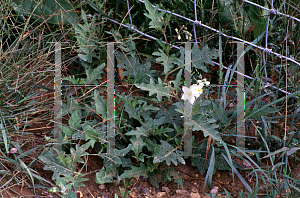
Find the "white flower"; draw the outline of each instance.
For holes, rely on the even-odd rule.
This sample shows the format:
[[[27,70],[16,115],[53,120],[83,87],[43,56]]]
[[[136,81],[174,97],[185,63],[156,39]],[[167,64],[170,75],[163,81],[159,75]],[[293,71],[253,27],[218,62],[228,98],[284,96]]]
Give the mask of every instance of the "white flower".
[[[184,93],[181,99],[186,100],[187,100],[192,104],[193,104],[195,100],[195,96],[193,95],[191,87],[189,88],[188,88],[185,86],[182,87]]]
[[[191,87],[192,95],[196,97],[198,97],[203,93],[203,89],[201,88],[203,88],[203,84],[202,83],[200,84],[193,84]]]
[[[182,87],[184,93],[182,97],[183,100],[189,100],[189,101],[192,105],[195,101],[195,99],[199,97],[203,92],[203,86],[208,85],[211,83],[205,79],[202,80],[198,80],[197,83],[198,84],[194,84],[188,88],[185,86]]]
[[[188,101],[192,104],[194,103],[196,98],[200,96],[203,92],[203,89],[202,89],[204,85],[203,86],[203,82],[202,84],[195,84],[193,85],[189,88],[188,88],[184,86],[183,87],[183,91],[184,93],[182,97],[183,100],[190,100]]]

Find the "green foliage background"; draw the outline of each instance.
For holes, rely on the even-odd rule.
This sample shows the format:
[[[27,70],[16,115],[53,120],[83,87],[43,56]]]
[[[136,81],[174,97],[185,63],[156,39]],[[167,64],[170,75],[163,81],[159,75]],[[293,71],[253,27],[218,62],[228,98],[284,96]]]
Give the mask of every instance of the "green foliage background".
[[[171,46],[194,38],[193,27],[181,18],[159,11],[158,7],[194,20],[193,1],[133,1],[129,1],[133,28],[157,38],[152,41],[130,29],[119,26],[107,19],[112,19],[126,25],[130,26],[126,1],[121,0],[103,1],[94,0],[90,1],[44,0],[38,1],[20,0],[5,1],[1,12],[1,82],[1,131],[0,148],[2,159],[28,175],[34,189],[36,184],[47,188],[49,192],[60,192],[62,197],[76,196],[77,189],[87,180],[81,170],[75,169],[80,164],[87,165],[87,158],[91,155],[90,148],[103,164],[102,169],[96,173],[95,182],[101,184],[124,181],[133,178],[146,177],[151,184],[157,188],[166,182],[174,181],[182,188],[183,182],[175,168],[180,163],[186,165],[189,157],[192,165],[197,167],[200,173],[205,175],[205,182],[210,188],[213,174],[218,170],[230,170],[237,175],[248,191],[248,195],[255,196],[262,188],[258,183],[252,189],[240,173],[244,168],[233,160],[233,156],[250,161],[253,169],[249,174],[254,174],[258,171],[265,173],[259,179],[270,184],[267,194],[271,196],[281,195],[290,196],[299,196],[299,180],[293,176],[288,167],[292,158],[294,166],[298,161],[299,135],[299,66],[289,63],[288,67],[282,60],[270,54],[264,63],[262,51],[247,48],[246,60],[252,80],[247,79],[245,83],[245,115],[246,129],[251,125],[255,127],[255,136],[247,142],[250,146],[237,154],[235,145],[230,142],[230,138],[234,137],[237,125],[234,121],[236,114],[244,109],[226,98],[226,93],[235,99],[237,94],[228,89],[206,87],[204,92],[192,107],[192,115],[185,112],[185,103],[181,99],[184,84],[185,52],[181,45],[179,51]],[[268,17],[268,12],[244,2],[232,0],[206,1],[199,1],[196,6],[198,21],[222,32],[264,46],[266,26],[269,22],[268,45],[275,51],[299,61],[299,23],[288,22],[288,18],[277,15]],[[36,112],[47,112],[38,116],[42,122],[50,123],[53,118],[53,100],[45,101],[40,94],[53,91],[50,87],[52,75],[45,72],[54,68],[53,42],[62,42],[62,56],[63,66],[69,67],[69,71],[63,73],[63,84],[87,86],[77,90],[63,89],[62,115],[65,121],[61,127],[62,139],[54,139],[54,131],[45,132],[43,139],[47,144],[38,146],[24,152],[22,148],[22,139],[17,141],[12,137],[23,134]],[[208,29],[196,27],[198,42],[192,45],[192,85],[201,78],[218,70],[216,77],[220,84],[233,83],[236,77],[223,74],[221,68],[217,68],[212,61],[219,62],[227,66],[237,64],[236,48],[229,44],[230,40],[223,38]],[[105,84],[106,76],[107,42],[115,42],[116,72],[117,79],[115,105],[116,147],[113,153],[108,154],[107,123],[107,91],[95,86]],[[33,162],[38,160],[44,164],[44,169],[53,171],[52,180],[56,182],[56,186],[43,178],[32,168]],[[193,156],[188,157],[184,156],[184,139],[187,127],[195,133],[203,133],[201,139],[193,136],[190,141]],[[292,14],[300,5],[293,1],[275,2],[273,6],[283,13]],[[262,77],[264,69],[273,77],[272,85],[293,93],[287,96],[276,89],[264,86]],[[288,131],[273,134],[274,128],[278,128],[278,120],[285,117],[289,118],[283,121],[289,125]],[[39,153],[37,158],[27,165],[23,160],[35,151]],[[54,148],[53,144],[73,145],[68,149],[61,151]],[[263,156],[267,157],[273,169],[268,169],[262,166]],[[270,1],[259,0],[254,3],[270,8]],[[18,155],[11,153],[12,148],[18,149]],[[285,181],[278,187],[279,181]],[[23,122],[23,128],[18,125]]]

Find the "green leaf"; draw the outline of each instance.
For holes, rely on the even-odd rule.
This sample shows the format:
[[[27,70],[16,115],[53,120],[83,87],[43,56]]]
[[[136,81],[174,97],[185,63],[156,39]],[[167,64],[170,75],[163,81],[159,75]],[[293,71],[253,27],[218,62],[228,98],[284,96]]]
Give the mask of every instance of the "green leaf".
[[[123,174],[119,177],[124,178],[130,178],[134,177],[138,179],[140,176],[144,176],[144,177],[148,178],[148,173],[150,169],[149,167],[146,167],[141,161],[140,166],[141,167],[136,167],[132,165],[131,168],[131,170],[125,170]]]
[[[167,74],[169,70],[171,70],[174,66],[174,64],[178,65],[180,64],[180,60],[174,55],[176,54],[172,54],[168,56],[167,56],[162,49],[159,49],[159,52],[155,52],[151,54],[159,57],[155,59],[157,60],[156,61],[163,64],[164,68],[164,74]]]
[[[218,58],[219,54],[217,49],[209,49],[207,44],[200,50],[197,43],[194,43],[192,50],[192,57],[193,65],[198,69],[200,69],[204,71],[204,72],[208,72],[207,67],[206,69],[205,63],[207,64],[214,65],[214,63],[212,61],[212,59],[214,59]]]
[[[165,86],[160,78],[158,78],[158,83],[157,85],[151,77],[150,82],[150,84],[140,83],[142,84],[135,84],[135,86],[143,90],[149,91],[149,96],[151,96],[155,94],[157,94],[157,96],[156,96],[159,101],[162,101],[162,96],[167,96],[168,98],[173,95],[171,95],[171,88],[167,86]]]
[[[180,178],[180,173],[178,173],[178,172],[173,169],[175,168],[170,168],[172,169],[169,169],[170,176],[175,179],[174,180],[182,189],[183,185],[183,182],[181,176]]]
[[[160,135],[166,135],[164,136],[168,137],[168,133],[175,131],[173,130],[175,129],[161,126],[160,128],[156,127],[155,132],[155,134]]]
[[[68,196],[70,194],[70,190],[76,189],[76,190],[81,186],[85,186],[82,182],[89,180],[86,178],[84,178],[84,175],[75,175],[77,176],[71,175],[62,175],[65,177],[59,177],[58,176],[56,184],[62,189],[61,191],[63,195],[65,192],[69,192]],[[71,198],[75,197],[73,196],[74,197],[69,197]],[[76,194],[75,195],[76,197]]]
[[[182,89],[180,87],[180,86],[182,83],[182,73],[183,69],[180,69],[176,76],[176,79],[173,81],[169,81],[173,83],[174,87],[177,92]]]
[[[66,182],[63,177],[57,177],[56,180],[56,185],[60,187],[61,188],[65,188],[66,184]]]
[[[160,140],[161,144],[162,145],[158,145],[155,149],[155,154],[152,156],[154,156],[153,163],[157,163],[161,162],[166,161],[167,165],[170,165],[172,161],[176,167],[177,165],[177,159],[180,163],[185,164],[185,162],[183,158],[181,157],[182,151],[179,151],[166,141]]]
[[[200,122],[192,120],[191,122],[185,122],[185,125],[189,126],[193,126],[193,131],[199,131],[199,130],[203,131],[205,137],[210,136],[215,140],[218,141],[222,142],[221,136],[220,136],[219,132],[214,129],[219,127],[217,126],[219,125],[207,123],[207,120],[203,120],[203,122]],[[216,120],[212,120],[210,121],[214,121]],[[200,123],[202,124],[199,124]]]
[[[103,70],[104,66],[105,68],[105,63],[104,63],[100,65],[94,69],[89,68],[87,69],[86,70],[86,74],[87,76],[86,81],[85,83],[90,85],[91,84],[98,84],[97,78],[98,79],[102,79],[101,75],[104,73]]]
[[[100,171],[96,173],[95,180],[96,183],[99,184],[111,183],[113,181],[113,177],[110,170],[111,170],[111,168],[107,168],[107,169],[106,171],[104,166]],[[112,166],[113,166],[113,164],[109,165]]]
[[[130,168],[130,167],[132,164],[132,162],[130,158],[127,158],[122,156],[120,157],[122,161],[122,167],[126,167]]]
[[[85,130],[87,129],[83,130],[85,131],[85,139],[86,141],[90,140],[90,142],[93,149],[95,143],[98,142],[99,138],[97,137],[99,137],[99,133],[96,132],[94,128],[88,128],[90,129]]]
[[[165,117],[164,118],[165,123],[172,123],[176,125],[178,127],[180,127],[183,120],[183,118],[181,116],[182,114],[175,110],[179,107],[176,105],[178,105],[183,108],[184,108],[182,104],[183,103],[178,102],[177,103],[173,103],[173,105],[166,108],[165,107],[161,107],[159,112],[157,114],[155,118],[157,119],[161,117]]]
[[[63,125],[59,126],[62,130],[63,132],[64,133],[68,136],[72,136],[74,132],[74,130],[69,127],[65,126],[61,126]]]
[[[70,82],[74,85],[79,84],[79,80],[81,79],[76,79],[75,76],[67,76],[69,77],[65,77],[61,80],[65,80]]]
[[[107,119],[107,103],[103,96],[100,96],[100,95],[99,91],[95,89],[94,92],[94,98],[93,98],[95,102],[96,109],[96,113],[101,115],[104,121],[105,120]]]
[[[53,171],[53,173],[52,180],[56,180],[56,178],[63,174],[66,174],[73,175],[72,171],[67,167],[63,164],[62,164],[54,153],[53,150],[49,150],[49,151],[44,153],[38,157],[42,162],[46,164],[43,169],[44,170],[49,170]]]
[[[159,187],[159,178],[157,174],[153,172],[149,172],[149,180],[148,180],[150,184],[158,189]]]
[[[136,51],[136,44],[133,39],[132,36],[134,35],[129,35],[128,41],[126,42],[122,42],[120,46],[123,51],[124,51],[132,57],[135,57]]]
[[[124,106],[124,111],[126,111],[128,113],[129,117],[129,118],[133,118],[137,120],[139,120],[139,117],[138,112],[139,114],[138,108],[134,108],[137,107],[134,105],[137,105],[133,103],[135,103],[134,101],[132,102],[128,100],[128,104],[127,102]]]
[[[161,181],[164,183],[168,183],[167,182],[171,181],[171,176],[168,170],[165,169],[161,171],[160,172]]]
[[[84,144],[80,146],[79,147],[76,143],[76,151],[75,149],[71,147],[70,152],[71,152],[72,160],[72,169],[75,170],[76,166],[76,162],[83,163],[84,163],[84,162],[81,157],[84,156],[89,155],[87,154],[90,154],[85,151],[91,146],[91,142],[88,142]]]
[[[151,19],[151,22],[149,23],[150,27],[158,30],[163,31],[164,20],[163,17],[165,14],[165,12],[158,11],[158,6],[154,6],[156,7],[154,9],[151,4],[148,0],[144,0],[146,8],[149,13],[144,13],[144,15]]]
[[[146,124],[148,128],[150,128],[155,127],[155,128],[166,123],[165,121],[165,117],[161,116],[160,118],[156,119],[148,118],[150,119],[146,120],[145,124]]]
[[[125,54],[118,51],[116,51],[116,58],[120,61],[117,67],[125,69],[125,71],[120,75],[125,76],[129,76],[130,78],[134,78],[134,82],[137,83],[143,83],[149,82],[151,76],[153,76],[157,73],[155,70],[151,70],[151,56],[142,63],[141,64],[138,57],[136,57],[126,56]]]
[[[132,150],[133,145],[131,144],[129,144],[126,148],[119,150],[115,150],[115,153],[119,155],[124,156],[131,150]]]
[[[107,162],[107,163],[111,163],[111,162],[115,164],[122,164],[122,162],[120,158],[118,153],[116,152],[114,152],[110,154],[106,154],[101,157],[103,158],[108,161]]]
[[[129,135],[134,135],[138,138],[139,136],[143,136],[148,137],[149,134],[148,133],[144,127],[137,127],[136,130],[132,130],[126,133],[127,137]]]
[[[133,146],[132,145],[132,149],[135,153],[137,155],[142,152],[142,148],[146,145],[142,138],[140,137],[142,136],[137,137],[133,136],[135,137],[131,137],[130,140],[131,141]]]
[[[72,114],[71,117],[68,122],[70,127],[73,128],[78,129],[80,127],[81,119],[76,109]]]
[[[150,118],[150,116],[155,112],[159,112],[160,108],[154,106],[145,102],[144,103],[141,107],[140,105],[138,112],[139,110],[140,114],[144,119],[145,120],[151,119]]]
[[[84,61],[90,63],[92,63],[92,54],[94,50],[96,47],[96,42],[98,42],[98,39],[96,35],[95,34],[96,31],[95,18],[92,18],[92,22],[90,24],[87,20],[87,18],[85,13],[82,9],[82,17],[84,20],[84,25],[82,25],[78,23],[75,27],[75,37],[77,40],[77,44],[79,47],[80,48],[76,51],[80,52],[78,56]]]
[[[75,111],[76,110],[81,116],[82,114],[81,108],[82,110],[82,108],[79,102],[73,98],[68,98],[67,101],[67,103],[63,103],[62,114],[62,116],[64,116],[68,114],[68,113],[73,114],[71,113]]]
[[[205,141],[195,149],[194,148],[193,152],[196,156],[191,158],[191,165],[193,166],[197,166],[198,169],[201,175],[202,173],[202,175],[206,172],[202,172],[208,170],[209,162],[208,164],[209,157],[206,162],[205,167],[204,166],[206,156],[207,146],[207,140]],[[218,170],[229,170],[231,169],[224,158],[221,154],[222,153],[221,149],[217,148],[215,150],[215,161],[219,162],[215,164],[213,174]],[[210,149],[208,153],[208,155],[212,155],[212,149]],[[235,161],[234,164],[235,165],[236,165]]]
[[[90,140],[92,148],[94,148],[94,144],[97,142],[102,142],[100,143],[105,144],[106,142],[106,131],[104,127],[104,124],[101,125],[103,126],[98,126],[94,128],[93,128],[89,125],[88,125],[84,128],[85,134],[85,139],[86,141]]]
[[[269,13],[264,12],[266,11],[254,5],[249,5],[250,8],[249,9],[248,14],[249,18],[254,22],[251,24],[255,24],[255,26],[253,29],[254,38],[258,38],[266,29],[267,17],[265,16]],[[261,45],[262,40],[260,39],[257,43],[257,45]]]

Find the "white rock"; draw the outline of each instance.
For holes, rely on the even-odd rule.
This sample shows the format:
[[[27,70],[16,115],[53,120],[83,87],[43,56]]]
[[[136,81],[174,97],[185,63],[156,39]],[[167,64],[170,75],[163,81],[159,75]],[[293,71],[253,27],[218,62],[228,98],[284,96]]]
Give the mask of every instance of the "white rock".
[[[200,194],[198,192],[196,193],[192,193],[190,194],[191,198],[200,198]]]
[[[158,198],[167,198],[167,196],[166,192],[158,192],[155,197]]]

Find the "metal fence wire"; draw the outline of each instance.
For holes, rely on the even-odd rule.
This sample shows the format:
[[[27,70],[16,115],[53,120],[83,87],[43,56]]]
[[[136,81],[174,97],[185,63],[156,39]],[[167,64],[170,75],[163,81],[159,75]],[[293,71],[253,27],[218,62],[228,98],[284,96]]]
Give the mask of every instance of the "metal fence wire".
[[[241,0],[245,3],[247,3],[268,11],[267,21],[266,25],[265,42],[264,47],[256,45],[251,42],[232,36],[227,35],[222,32],[202,23],[202,22],[197,19],[197,10],[196,6],[197,4],[197,0],[194,0],[194,11],[195,19],[193,20],[172,12],[168,11],[169,10],[158,9],[158,11],[165,12],[181,18],[189,22],[193,23],[194,40],[191,41],[197,42],[196,26],[200,26],[208,29],[215,32],[224,37],[246,44],[263,51],[263,64],[265,65],[266,61],[265,58],[266,54],[273,54],[281,59],[285,59],[292,62],[299,66],[300,66],[300,63],[293,58],[282,55],[273,51],[267,47],[268,37],[268,31],[270,15],[280,15],[296,21],[300,23],[300,19],[294,17],[283,13],[273,7],[273,0],[269,3],[272,5],[270,9],[259,5],[250,1],[246,0]],[[126,0],[127,4],[128,14],[130,22],[130,26],[120,23],[112,19],[105,17],[106,19],[123,27],[127,28],[153,40],[157,40],[157,38],[144,33],[136,29],[132,23],[132,20],[130,10],[129,2],[130,1]],[[266,82],[260,82],[263,84],[271,87],[277,90],[286,94],[291,94],[291,93],[271,85]],[[247,78],[253,80],[253,78],[244,74],[237,72],[239,71],[233,71]],[[268,78],[266,68],[265,66],[264,71],[264,75],[266,79]],[[221,66],[227,70],[231,69],[222,64]],[[177,46],[173,45],[172,47],[176,49],[181,49]],[[220,66],[218,62],[211,61],[216,65]],[[145,4],[145,2],[141,0],[137,0],[140,2]],[[153,4],[152,7],[156,7]],[[166,44],[163,40],[162,42]]]

